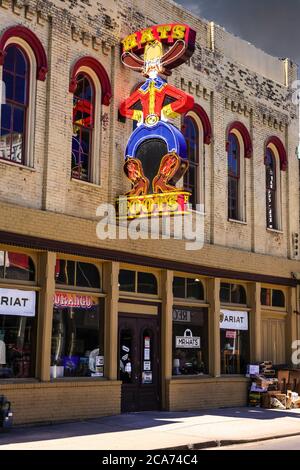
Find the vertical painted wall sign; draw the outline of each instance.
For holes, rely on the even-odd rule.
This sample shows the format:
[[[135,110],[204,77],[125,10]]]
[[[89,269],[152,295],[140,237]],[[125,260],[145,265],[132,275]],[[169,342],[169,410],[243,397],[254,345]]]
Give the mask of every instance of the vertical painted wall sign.
[[[189,193],[180,188],[176,188],[176,183],[182,178],[188,167],[186,142],[180,130],[168,121],[193,109],[194,101],[193,97],[172,85],[168,84],[164,77],[171,75],[171,70],[183,63],[191,56],[194,51],[196,33],[189,26],[182,24],[166,24],[151,27],[130,35],[122,41],[123,46],[122,61],[124,65],[142,74],[146,79],[143,84],[126,99],[120,106],[120,114],[137,122],[137,126],[129,138],[126,148],[124,170],[127,177],[131,182],[133,188],[125,195],[127,200],[122,199],[122,208],[119,203],[119,216],[132,218],[186,212],[187,205],[189,200]]]

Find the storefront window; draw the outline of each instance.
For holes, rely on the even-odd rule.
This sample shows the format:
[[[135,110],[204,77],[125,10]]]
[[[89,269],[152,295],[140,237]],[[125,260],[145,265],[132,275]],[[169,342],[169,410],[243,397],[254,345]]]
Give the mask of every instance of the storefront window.
[[[176,298],[188,299],[193,300],[204,300],[204,290],[203,285],[198,278],[192,278],[174,277],[173,282],[173,296]]]
[[[36,325],[36,292],[0,288],[0,379],[8,379],[27,378],[34,377]]]
[[[144,272],[138,272],[138,293],[152,294],[153,295],[157,294],[157,282],[156,278],[153,274]]]
[[[202,375],[208,373],[208,310],[205,308],[184,308],[174,306],[173,311],[173,375]]]
[[[225,303],[240,304],[246,304],[247,300],[245,288],[241,285],[237,284],[221,283],[220,296],[220,298],[221,302]]]
[[[221,310],[220,320],[221,362],[221,374],[245,374],[249,360],[249,346],[250,342],[249,329],[248,312],[233,311],[227,310]]]
[[[25,281],[35,281],[35,269],[34,264],[31,258],[27,255],[23,253],[19,253],[4,251],[0,251],[0,278],[5,279]]]
[[[129,292],[135,292],[145,294],[157,295],[158,289],[156,276],[154,274],[146,272],[138,272],[130,270],[121,269],[119,273],[119,287],[120,291]]]
[[[76,261],[59,259],[56,265],[56,283],[60,285],[68,285],[78,287],[99,289],[101,285],[100,273],[97,267],[93,264]]]
[[[131,292],[135,292],[136,289],[135,284],[135,279],[136,275],[135,271],[125,270],[120,270],[119,275],[119,287],[121,291]]]
[[[276,289],[272,289],[262,288],[261,291],[261,304],[265,306],[276,307],[280,307],[284,308],[285,306],[285,296],[283,291]]]
[[[96,298],[91,296],[56,292],[54,302],[54,306],[52,330],[51,363],[51,378],[70,377],[104,377],[104,314],[103,303]]]

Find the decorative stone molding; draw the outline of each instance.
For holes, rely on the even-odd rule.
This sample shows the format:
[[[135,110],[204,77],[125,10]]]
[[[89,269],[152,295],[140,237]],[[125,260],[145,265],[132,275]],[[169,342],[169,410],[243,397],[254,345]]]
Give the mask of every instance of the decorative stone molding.
[[[13,3],[13,12],[17,15],[19,16],[21,14],[24,7],[24,2],[21,0],[14,0]]]
[[[99,51],[101,47],[102,43],[102,42],[99,38],[95,37],[93,37],[92,40],[92,45],[94,50]]]
[[[44,26],[46,23],[48,19],[46,14],[42,11],[37,11],[37,21],[39,25]]]
[[[180,86],[183,91],[186,91],[192,95],[202,98],[207,101],[210,100],[211,94],[209,90],[202,86],[198,83],[194,84],[191,80],[187,82],[184,78],[181,78],[181,81]]]
[[[261,120],[263,124],[271,128],[276,130],[280,130],[282,132],[284,131],[285,125],[283,121],[277,119],[273,116],[265,114],[263,114]]]
[[[30,5],[26,5],[25,8],[25,16],[27,20],[32,21],[36,14],[36,10],[33,9]]]
[[[111,48],[111,47],[108,43],[102,42],[102,53],[105,55],[109,55]]]
[[[11,0],[0,0],[0,6],[5,9],[9,9],[11,6]]]
[[[71,33],[72,39],[76,42],[78,42],[81,38],[81,33],[79,29],[78,27],[77,29],[77,27],[73,25],[71,28]]]
[[[92,38],[91,34],[85,31],[82,31],[81,36],[82,44],[85,46],[90,46],[92,42]]]
[[[106,42],[105,42],[100,38],[96,36],[94,36],[88,32],[81,29],[74,25],[72,25],[71,29],[71,33],[72,39],[76,42],[81,41],[84,46],[88,47],[92,47],[95,51],[100,51],[102,48],[102,53],[105,55],[109,55],[111,48],[110,44]]]
[[[227,97],[226,99],[225,97],[225,109],[232,110],[230,111],[235,112],[246,117],[248,117],[252,114],[253,110],[251,106],[244,103],[234,101],[234,100]]]

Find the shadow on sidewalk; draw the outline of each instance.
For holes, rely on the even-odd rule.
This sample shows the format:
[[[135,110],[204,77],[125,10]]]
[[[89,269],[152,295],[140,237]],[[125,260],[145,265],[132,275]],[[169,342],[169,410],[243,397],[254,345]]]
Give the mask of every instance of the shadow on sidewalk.
[[[193,426],[198,426],[227,424],[230,426],[241,420],[277,420],[276,425],[283,418],[300,418],[300,410],[291,410],[287,411],[279,410],[273,410],[258,408],[233,408],[213,409],[188,412],[144,412],[132,413],[94,419],[63,423],[59,423],[30,426],[20,426],[12,428],[8,433],[0,433],[0,446],[10,444],[69,438],[83,436],[92,436],[111,433],[150,429],[173,424],[176,429],[181,423],[182,427]]]

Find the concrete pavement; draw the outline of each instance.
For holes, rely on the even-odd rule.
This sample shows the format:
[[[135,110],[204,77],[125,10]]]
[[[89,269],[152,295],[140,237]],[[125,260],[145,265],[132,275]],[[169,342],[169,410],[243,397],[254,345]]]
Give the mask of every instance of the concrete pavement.
[[[300,450],[300,436],[295,436],[297,437],[293,437],[281,438],[275,439],[249,443],[245,444],[225,446],[225,447],[210,448],[207,450],[227,450],[225,451],[240,450],[238,451],[245,450],[247,451],[252,450],[295,450]]]
[[[228,409],[204,410],[196,412],[144,412],[107,417],[86,421],[30,427],[15,427],[7,433],[0,433],[0,450],[8,449],[65,450],[146,450],[194,446],[194,448],[204,448],[208,446],[214,446],[218,443],[238,443],[275,437],[300,434],[300,409],[284,411],[255,408],[232,408]]]

